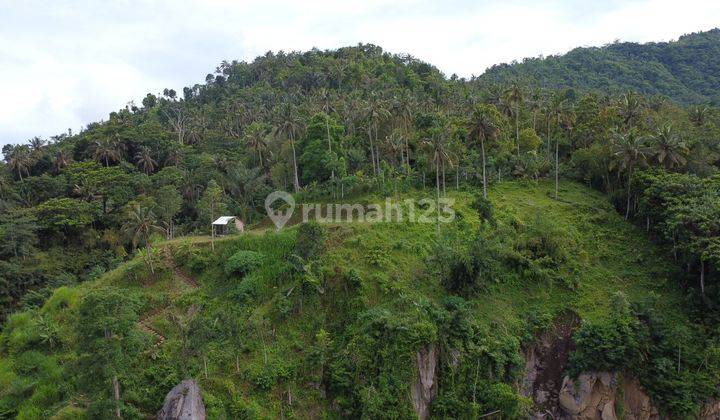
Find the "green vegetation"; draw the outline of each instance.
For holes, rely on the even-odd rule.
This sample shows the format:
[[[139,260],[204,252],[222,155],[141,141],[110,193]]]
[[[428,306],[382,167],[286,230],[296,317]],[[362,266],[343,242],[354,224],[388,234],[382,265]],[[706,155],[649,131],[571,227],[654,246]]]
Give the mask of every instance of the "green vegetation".
[[[79,132],[3,147],[5,162],[0,165],[0,300],[3,304],[0,339],[0,418],[148,417],[155,414],[169,389],[187,376],[199,380],[210,418],[324,417],[415,417],[413,393],[420,358],[437,357],[437,389],[428,410],[437,417],[466,418],[497,412],[508,418],[523,418],[533,404],[518,391],[524,365],[523,350],[569,312],[581,318],[568,374],[603,369],[635,375],[663,412],[673,417],[697,414],[701,404],[718,396],[717,300],[720,295],[720,191],[717,174],[720,161],[720,113],[715,107],[681,105],[718,94],[709,71],[694,96],[683,90],[671,95],[681,104],[606,85],[559,83],[546,90],[521,74],[533,63],[514,66],[512,77],[497,76],[498,68],[479,80],[445,78],[437,69],[412,57],[388,54],[372,44],[334,50],[268,54],[251,62],[224,62],[201,85],[148,97]],[[265,215],[265,197],[273,190],[292,190],[296,202],[404,203],[403,199],[455,199],[452,223],[397,223],[305,224],[275,233]],[[695,43],[718,36],[715,32],[689,36],[676,43],[635,47],[621,44],[598,50],[606,54],[638,49],[675,49],[683,58]],[[224,214],[242,218],[248,234],[215,238],[209,223]],[[637,91],[652,93],[641,78],[632,75]]]
[[[524,364],[520,347],[568,309],[576,312],[589,323],[578,332],[579,353],[574,357],[576,370],[633,367],[642,350],[644,383],[667,411],[677,413],[696,408],[718,383],[714,354],[719,350],[684,311],[685,299],[675,280],[679,274],[666,254],[644,238],[641,231],[624,222],[601,195],[572,182],[561,184],[562,201],[553,200],[553,183],[518,182],[500,184],[490,191],[495,224],[486,222],[476,209],[476,193],[452,192],[459,215],[455,222],[442,226],[442,238],[437,241],[434,223],[339,224],[326,227],[312,223],[276,233],[240,235],[216,241],[213,252],[208,241],[175,240],[155,245],[168,249],[175,259],[157,257],[154,275],[141,255],[94,281],[75,287],[57,289],[43,305],[12,315],[0,337],[2,373],[0,408],[9,415],[46,417],[70,410],[105,417],[114,413],[113,384],[116,377],[122,394],[118,403],[124,417],[151,415],[158,410],[165,393],[185,376],[199,380],[210,417],[217,418],[337,415],[406,418],[414,416],[408,389],[417,378],[416,353],[429,344],[439,347],[438,394],[430,409],[437,416],[464,417],[500,410],[508,417],[522,417],[530,405],[514,387]],[[198,289],[183,281],[184,275],[197,278]],[[684,392],[668,392],[669,387],[682,381]],[[318,243],[304,257],[296,253]],[[399,198],[423,196],[418,192],[408,192]],[[683,356],[677,369],[677,344]],[[642,308],[630,312],[628,301]],[[672,369],[659,370],[671,359]]]
[[[717,76],[720,69],[720,28],[706,32],[694,33],[680,37],[677,41],[640,44],[629,42],[616,42],[602,47],[576,48],[563,55],[525,59],[520,63],[495,65],[478,78],[480,83],[491,83],[503,85],[519,79],[530,85],[553,89],[571,88],[609,93],[620,93],[627,90],[633,90],[650,96],[659,95],[687,104],[720,103],[720,80]]]

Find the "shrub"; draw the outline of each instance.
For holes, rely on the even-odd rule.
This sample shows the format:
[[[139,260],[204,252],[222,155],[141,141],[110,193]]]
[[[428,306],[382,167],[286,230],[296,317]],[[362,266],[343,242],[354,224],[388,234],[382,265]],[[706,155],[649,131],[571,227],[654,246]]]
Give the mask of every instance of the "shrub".
[[[312,259],[322,254],[325,250],[325,243],[327,233],[325,227],[316,222],[308,222],[300,225],[297,236],[296,245],[296,254],[307,260]]]
[[[231,403],[230,411],[233,417],[240,420],[251,420],[260,418],[261,408],[258,403],[253,400],[242,397],[237,395],[233,395]]]
[[[477,194],[474,200],[471,205],[471,208],[476,211],[478,216],[483,223],[487,221],[492,225],[496,224],[493,214],[493,210],[492,203],[488,199],[484,198],[481,194]]]
[[[487,284],[495,279],[500,269],[498,262],[498,250],[494,243],[479,236],[466,247],[454,245],[439,245],[436,249],[433,259],[437,262],[440,270],[441,280],[444,287],[448,292],[456,294],[470,294],[485,288]]]
[[[0,338],[0,347],[9,354],[20,353],[24,350],[29,348],[38,343],[41,339],[39,330],[32,311],[27,311],[14,314],[10,316]]]
[[[567,261],[568,255],[567,247],[573,245],[573,240],[568,233],[561,228],[554,222],[548,218],[538,213],[533,221],[528,227],[519,244],[519,246],[529,258],[538,260],[547,259],[556,266]]]
[[[231,275],[245,276],[262,265],[263,259],[263,254],[254,251],[244,250],[240,250],[231,256],[226,262],[224,267],[226,274]]]
[[[72,308],[76,307],[79,301],[79,290],[64,286],[55,290],[44,305],[41,312],[44,313],[48,312],[53,313],[58,313],[68,308]]]
[[[59,410],[50,420],[80,420],[86,418],[85,414],[85,410],[81,408],[74,405],[68,405]]]

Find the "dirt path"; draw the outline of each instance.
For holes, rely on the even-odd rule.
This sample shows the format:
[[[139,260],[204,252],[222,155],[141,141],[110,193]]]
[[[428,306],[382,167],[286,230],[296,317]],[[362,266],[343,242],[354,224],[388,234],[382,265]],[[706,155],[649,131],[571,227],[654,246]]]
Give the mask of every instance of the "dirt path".
[[[142,316],[140,320],[136,324],[139,329],[151,335],[155,338],[155,342],[151,348],[156,348],[164,344],[166,337],[158,329],[154,327],[150,321],[152,319],[169,309],[165,307],[149,312]],[[179,279],[192,288],[195,289],[199,287],[198,282],[179,268],[170,250],[169,246],[165,246],[163,250],[166,264],[172,271],[174,277]]]
[[[152,326],[149,320],[164,311],[166,309],[160,309],[158,310],[149,312],[142,317],[137,323],[138,328],[143,331],[151,335],[155,338],[156,342],[153,344],[152,349],[161,346],[165,342],[166,338],[162,333]]]
[[[172,270],[175,277],[179,278],[188,285],[193,288],[198,288],[199,286],[198,282],[193,278],[187,274],[177,266],[176,262],[168,246],[164,248],[165,259],[167,264]]]

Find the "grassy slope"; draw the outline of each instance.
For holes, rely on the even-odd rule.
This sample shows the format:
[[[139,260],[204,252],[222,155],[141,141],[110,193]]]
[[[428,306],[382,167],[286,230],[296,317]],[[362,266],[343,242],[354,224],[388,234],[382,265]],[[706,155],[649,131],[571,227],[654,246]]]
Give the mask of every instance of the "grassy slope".
[[[389,308],[429,299],[438,300],[446,295],[438,279],[430,275],[425,262],[436,234],[434,224],[354,224],[330,226],[328,251],[319,270],[324,278],[322,293],[311,290],[300,300],[300,287],[286,280],[286,257],[292,251],[295,229],[232,237],[217,242],[213,253],[207,242],[196,239],[175,240],[164,245],[170,247],[183,272],[193,275],[201,286],[196,289],[171,270],[160,256],[156,275],[149,280],[147,267],[138,257],[91,284],[78,285],[74,290],[61,289],[43,308],[10,321],[0,338],[0,397],[13,392],[13,383],[23,376],[18,362],[27,348],[44,348],[30,328],[41,313],[60,324],[60,344],[42,351],[59,366],[71,359],[75,332],[72,325],[78,298],[89,289],[112,285],[141,296],[144,304],[137,331],[143,331],[144,347],[135,365],[122,376],[125,399],[148,414],[158,409],[164,394],[184,375],[199,379],[211,417],[239,414],[250,409],[263,416],[293,415],[303,417],[328,411],[328,402],[312,384],[321,378],[312,361],[318,344],[318,330],[327,330],[332,335],[356,317],[359,310],[381,306]],[[551,198],[551,183],[508,182],[495,187],[490,193],[500,225],[529,224],[540,214],[554,221],[572,250],[568,261],[560,270],[564,281],[532,283],[511,275],[498,281],[471,301],[477,317],[492,326],[520,336],[528,312],[551,317],[570,307],[585,319],[602,318],[610,312],[611,295],[622,289],[633,301],[655,292],[669,312],[684,320],[679,310],[682,298],[673,281],[673,268],[669,258],[648,241],[643,233],[621,219],[602,195],[575,183],[563,183],[560,202]],[[240,248],[262,252],[266,263],[244,280],[228,277],[222,269],[224,259]],[[468,207],[470,193],[448,192],[457,201],[455,207],[462,216],[463,232],[477,231],[480,221]],[[343,274],[353,269],[362,281],[357,288],[348,288]],[[52,402],[49,411],[71,410],[67,394],[61,402]],[[183,353],[182,330],[201,341],[195,347],[186,340],[185,347],[193,349]],[[69,391],[69,401],[80,407],[85,402],[78,391]],[[234,325],[240,327],[235,339],[227,332]],[[155,345],[159,340],[152,330],[164,338],[161,345]],[[49,379],[38,373],[39,382]]]

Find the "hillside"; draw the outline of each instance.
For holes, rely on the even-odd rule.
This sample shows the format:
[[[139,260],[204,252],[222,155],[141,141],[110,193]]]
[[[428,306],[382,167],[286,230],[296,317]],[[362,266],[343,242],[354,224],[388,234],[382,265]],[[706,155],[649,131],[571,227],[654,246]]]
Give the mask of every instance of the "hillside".
[[[390,54],[373,45],[362,44],[335,50],[267,53],[251,62],[224,62],[200,84],[148,96],[77,132],[5,147],[0,169],[0,419],[154,418],[169,391],[185,378],[197,380],[210,418],[458,418],[487,417],[524,418],[531,413],[592,418],[633,413],[712,418],[720,412],[720,356],[717,325],[720,310],[720,109],[710,106],[687,106],[630,92],[615,95],[561,88],[539,90],[518,82],[496,86],[444,76],[435,67],[406,55]],[[386,199],[457,198],[453,223],[303,224],[276,233],[267,219],[265,200],[274,191],[291,191],[296,203],[384,203]],[[248,233],[211,241],[211,221],[229,214],[244,221]]]
[[[494,65],[478,79],[483,82],[506,84],[516,80],[534,86],[554,89],[573,88],[584,90],[593,90],[609,94],[616,94],[623,91],[632,90],[648,95],[664,95],[682,104],[720,103],[720,29],[681,36],[677,41],[640,44],[629,42],[620,42],[600,47],[576,48],[565,54],[540,58],[528,58],[519,63]]]
[[[498,184],[491,192],[493,215],[483,222],[473,208],[474,191],[449,191],[459,215],[455,222],[443,226],[437,243],[434,224],[391,223],[319,225],[230,236],[216,241],[214,252],[206,239],[179,239],[156,244],[154,253],[138,256],[92,282],[57,289],[43,305],[11,316],[0,337],[0,417],[76,419],[84,415],[104,417],[113,408],[109,378],[117,374],[122,391],[122,411],[125,418],[151,417],[158,411],[166,393],[185,376],[199,381],[209,418],[348,417],[413,418],[418,406],[411,390],[418,379],[416,357],[429,351],[437,357],[436,392],[428,403],[433,416],[463,417],[502,412],[504,418],[524,417],[533,403],[521,395],[527,352],[537,338],[570,314],[583,320],[572,327],[576,338],[597,340],[591,348],[577,349],[566,362],[568,369],[605,369],[609,362],[638,379],[664,413],[697,412],[718,382],[714,355],[720,350],[703,335],[704,327],[692,321],[671,258],[618,215],[603,195],[571,182],[562,183],[563,201],[552,200],[552,184],[515,181]],[[678,360],[677,351],[683,355],[678,369],[662,370],[667,360]],[[614,348],[609,354],[594,352],[595,345]],[[364,202],[385,201],[382,196],[366,196]],[[407,192],[401,199],[425,196],[420,192]]]

